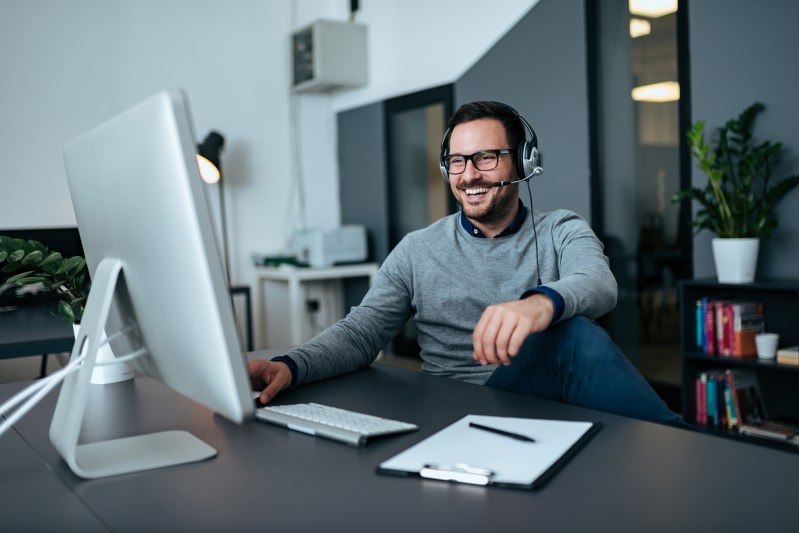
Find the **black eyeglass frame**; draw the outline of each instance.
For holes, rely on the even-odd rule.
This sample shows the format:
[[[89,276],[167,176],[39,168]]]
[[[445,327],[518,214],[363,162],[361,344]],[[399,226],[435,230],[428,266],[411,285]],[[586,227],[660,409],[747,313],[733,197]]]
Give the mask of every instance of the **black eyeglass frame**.
[[[514,148],[509,148],[507,149],[497,149],[481,150],[470,155],[458,154],[447,155],[442,158],[442,162],[449,175],[456,175],[461,174],[465,171],[469,161],[471,161],[475,169],[482,171],[488,171],[496,169],[499,164],[500,155],[511,154],[518,150]],[[481,154],[493,154],[495,157],[495,166],[491,168],[479,168],[474,158]],[[465,159],[463,171],[455,172],[451,171],[451,158],[455,157],[461,157]]]

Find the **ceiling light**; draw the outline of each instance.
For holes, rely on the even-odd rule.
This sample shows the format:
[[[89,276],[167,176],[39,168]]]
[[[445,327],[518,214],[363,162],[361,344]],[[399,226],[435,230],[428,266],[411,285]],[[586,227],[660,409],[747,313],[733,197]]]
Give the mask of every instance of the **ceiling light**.
[[[652,18],[657,18],[677,11],[677,0],[629,0],[629,10],[631,14],[638,16],[644,16]]]
[[[630,23],[630,34],[632,38],[636,38],[650,34],[651,30],[651,25],[649,21],[642,19],[635,18],[631,18]]]
[[[668,81],[642,86],[636,87],[632,89],[632,99],[641,102],[667,102],[678,101],[680,97],[680,90],[679,83],[674,81]]]

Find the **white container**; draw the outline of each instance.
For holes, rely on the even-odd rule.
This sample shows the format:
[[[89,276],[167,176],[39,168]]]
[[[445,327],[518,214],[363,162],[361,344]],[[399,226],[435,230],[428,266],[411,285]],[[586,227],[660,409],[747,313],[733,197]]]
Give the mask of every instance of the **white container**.
[[[758,357],[764,359],[775,359],[779,340],[779,335],[774,333],[763,333],[756,335],[755,339],[756,343]]]
[[[759,247],[759,238],[751,238],[737,239],[731,238],[715,238],[711,241],[718,280],[721,283],[749,283],[754,281]]]

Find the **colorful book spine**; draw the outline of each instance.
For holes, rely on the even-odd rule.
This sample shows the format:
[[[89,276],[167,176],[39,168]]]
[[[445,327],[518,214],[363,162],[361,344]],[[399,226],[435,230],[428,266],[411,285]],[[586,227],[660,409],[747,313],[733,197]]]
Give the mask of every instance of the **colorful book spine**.
[[[731,354],[731,350],[729,340],[727,333],[728,314],[727,313],[728,303],[724,301],[716,301],[715,318],[716,345],[717,347],[716,351],[719,356],[729,357]]]
[[[703,308],[702,299],[698,299],[696,302],[695,319],[696,347],[701,350],[704,350],[704,331]]]
[[[707,376],[706,399],[707,426],[718,427],[717,400],[716,402],[717,393],[716,388],[717,384],[712,373],[708,373]]]
[[[726,403],[724,395],[724,384],[726,380],[724,371],[718,371],[713,375],[717,383],[716,390],[717,414],[718,418],[716,426],[719,427],[726,427],[728,418],[726,408]]]
[[[726,426],[728,430],[734,430],[737,426],[737,419],[733,402],[732,390],[729,381],[725,378],[723,381],[725,407],[727,423]]]
[[[705,320],[705,353],[709,355],[715,355],[716,351],[716,330],[715,326],[716,304],[711,298],[707,297],[702,299],[702,308],[704,312]]]
[[[765,331],[765,319],[764,306],[762,302],[751,302],[739,302],[732,305],[732,331],[731,335],[733,344],[733,348],[731,354],[734,357],[744,357],[753,356],[757,353],[755,341],[756,335]]]
[[[699,390],[697,396],[697,404],[699,407],[699,412],[697,420],[698,423],[703,426],[707,426],[708,419],[707,418],[707,376],[704,372],[699,375]]]

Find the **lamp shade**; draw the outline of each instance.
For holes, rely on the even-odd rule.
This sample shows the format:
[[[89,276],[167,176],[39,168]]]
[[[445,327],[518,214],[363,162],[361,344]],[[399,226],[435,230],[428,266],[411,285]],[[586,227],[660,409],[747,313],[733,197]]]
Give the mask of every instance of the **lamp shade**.
[[[206,183],[217,183],[221,178],[221,160],[220,155],[224,145],[224,137],[219,133],[215,131],[211,131],[202,142],[197,147],[198,151],[197,158],[201,176]]]

